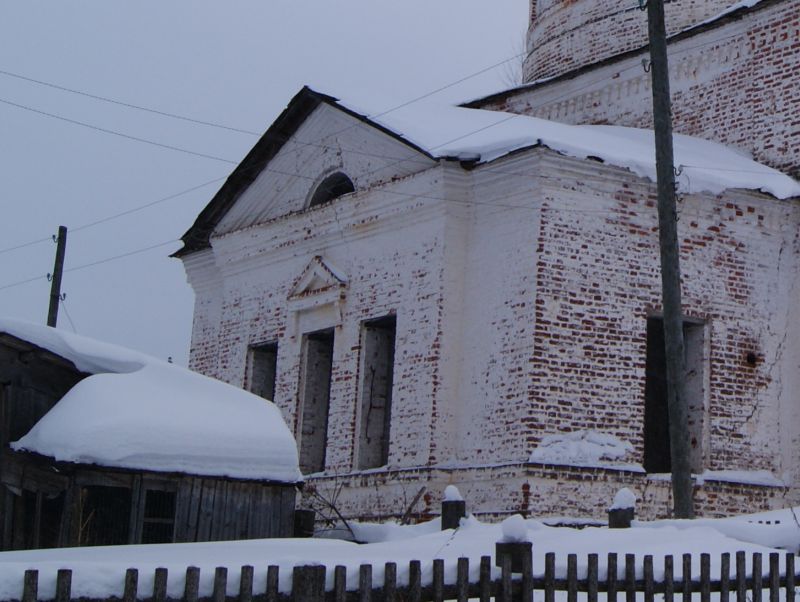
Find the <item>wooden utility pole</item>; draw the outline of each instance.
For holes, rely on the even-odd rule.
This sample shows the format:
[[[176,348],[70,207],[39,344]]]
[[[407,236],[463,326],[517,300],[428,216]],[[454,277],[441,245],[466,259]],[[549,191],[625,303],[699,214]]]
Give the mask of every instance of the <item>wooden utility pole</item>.
[[[672,134],[672,123],[666,33],[663,0],[647,0],[649,31],[656,159],[662,288],[663,320],[665,344],[666,373],[673,496],[673,513],[676,518],[690,518],[694,517],[693,502],[693,487],[689,457],[688,406],[685,382],[685,365],[680,273]]]
[[[51,327],[56,327],[58,314],[59,304],[61,300],[61,285],[67,237],[67,228],[63,226],[59,226],[58,235],[56,240],[57,246],[54,268],[51,280],[51,289],[47,325]]]

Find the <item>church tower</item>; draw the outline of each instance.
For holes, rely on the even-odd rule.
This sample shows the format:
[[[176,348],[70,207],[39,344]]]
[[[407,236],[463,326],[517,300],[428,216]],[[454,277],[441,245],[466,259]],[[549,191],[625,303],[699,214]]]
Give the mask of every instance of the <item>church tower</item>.
[[[639,48],[647,43],[647,24],[646,11],[640,9],[638,0],[530,0],[530,23],[527,38],[528,53],[524,69],[524,77],[526,82],[554,76],[600,61],[623,52]],[[668,33],[673,34],[689,28],[722,12],[734,4],[734,0],[673,0],[665,3]]]
[[[730,145],[796,178],[800,177],[800,121],[797,110],[800,100],[800,0],[666,0],[666,9],[674,131]],[[639,9],[639,0],[532,0],[523,85],[472,102],[465,106],[526,114],[564,123],[615,125],[652,128],[652,116],[646,12]]]

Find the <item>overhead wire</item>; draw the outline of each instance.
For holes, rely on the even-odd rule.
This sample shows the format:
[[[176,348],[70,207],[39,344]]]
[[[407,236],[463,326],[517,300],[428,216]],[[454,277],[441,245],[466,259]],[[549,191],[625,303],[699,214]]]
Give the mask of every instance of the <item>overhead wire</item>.
[[[173,146],[160,143],[95,126],[8,101],[0,98],[0,101],[13,106],[94,129],[103,132],[116,135],[168,149],[234,164],[237,162]],[[525,53],[520,53],[455,81],[367,118],[375,119],[405,107],[483,73],[495,68],[523,55]],[[118,104],[188,121],[195,121],[204,125],[214,125],[229,129],[239,130],[211,122],[204,122],[147,108],[93,95],[76,90],[67,88],[0,70],[0,73],[46,85],[59,89]],[[124,216],[198,189],[226,178],[223,176],[177,193],[132,209],[74,228],[74,232]],[[72,271],[89,267],[118,259],[176,242],[176,239],[163,243],[76,267],[65,271]],[[453,139],[435,146],[428,150],[437,149],[484,130],[489,129],[516,117],[515,113],[493,123],[461,135]],[[508,208],[526,208],[530,206],[505,205],[490,201],[483,201],[455,199],[446,199],[417,194],[413,196],[435,200],[462,202],[476,204],[491,205]],[[379,158],[394,160],[398,163],[406,161],[423,161],[413,157],[402,157],[392,158],[353,149],[342,149],[335,147],[340,150],[373,156]],[[261,167],[262,171],[272,172],[292,177],[298,177],[306,179],[315,179],[303,174],[286,172],[262,167],[254,164],[250,169],[257,169]],[[51,238],[43,238],[0,250],[3,253],[43,242]],[[36,277],[0,287],[0,290],[28,283],[40,278]],[[697,45],[690,49],[682,49],[678,54],[727,39],[723,38],[712,42]],[[307,144],[311,146],[320,146],[324,148],[335,148],[315,143],[305,142],[293,139],[292,141],[298,144]],[[506,175],[529,177],[548,177],[541,175],[510,173]],[[614,211],[573,210],[577,212],[586,213],[613,213]],[[586,84],[577,91],[608,79],[603,78]],[[356,123],[327,136],[336,135],[360,124]],[[392,167],[394,164],[382,166],[369,174]],[[619,73],[639,67],[637,65],[633,65],[618,72]],[[571,90],[566,96],[574,95],[577,90]],[[397,191],[388,191],[393,194],[404,194]],[[560,97],[550,99],[550,102],[560,99]],[[240,130],[244,133],[255,133],[250,131]],[[567,209],[559,209],[563,211],[572,211]],[[716,169],[708,166],[706,169]],[[581,178],[586,181],[591,178]],[[686,167],[698,167],[688,165]],[[605,180],[597,179],[604,182]]]
[[[170,150],[188,154],[199,157],[231,164],[237,164],[236,161],[164,143],[128,134],[115,130],[98,126],[53,113],[45,111],[26,105],[0,98],[1,103],[34,113],[108,134]]]
[[[178,114],[139,105],[118,100],[103,96],[97,95],[73,88],[63,86],[43,80],[38,79],[1,69],[0,74],[6,76],[86,97],[96,100],[121,106],[192,123],[226,130],[245,134],[259,136],[259,132],[238,128],[214,122],[197,119]]]

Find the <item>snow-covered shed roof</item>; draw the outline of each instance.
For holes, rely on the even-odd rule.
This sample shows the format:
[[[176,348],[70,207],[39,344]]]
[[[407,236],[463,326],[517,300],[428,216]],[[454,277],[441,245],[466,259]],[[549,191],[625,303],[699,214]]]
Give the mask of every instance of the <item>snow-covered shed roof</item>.
[[[179,256],[208,247],[211,232],[239,197],[297,130],[306,118],[322,103],[330,105],[379,130],[432,158],[452,158],[478,165],[490,162],[521,149],[544,146],[564,155],[580,158],[593,158],[626,169],[655,181],[655,144],[652,130],[617,126],[569,125],[524,115],[439,104],[428,100],[409,103],[383,112],[305,87],[290,102],[288,106],[239,165],[182,238],[185,246],[174,255]],[[675,133],[673,140],[675,161],[682,174],[676,182],[684,192],[710,192],[716,194],[731,188],[761,190],[782,199],[800,195],[800,183],[774,169],[756,162],[741,152],[717,143]]]
[[[79,382],[20,440],[11,444],[12,449],[37,453],[62,461],[122,468],[295,483],[301,480],[296,444],[277,407],[270,402],[225,383],[131,350],[37,324],[0,318],[0,331],[53,353],[73,363],[77,369],[91,375]]]

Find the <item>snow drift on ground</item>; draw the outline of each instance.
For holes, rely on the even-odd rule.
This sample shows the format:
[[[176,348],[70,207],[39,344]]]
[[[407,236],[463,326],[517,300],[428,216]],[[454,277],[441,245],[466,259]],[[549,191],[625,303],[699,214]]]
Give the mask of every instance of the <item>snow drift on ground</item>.
[[[371,110],[371,107],[390,107],[390,102],[378,100],[373,92],[363,92],[364,104],[347,100],[348,96],[328,92],[342,106],[383,126],[436,157],[451,157],[487,163],[520,149],[537,145],[543,145],[559,153],[578,158],[595,158],[656,181],[654,131],[620,126],[569,125],[528,116],[502,112],[443,105],[427,99],[383,112]],[[717,143],[675,133],[673,137],[675,164],[680,173],[677,182],[680,191],[689,193],[708,192],[715,194],[734,188],[761,190],[782,199],[800,195],[800,183],[778,171],[754,161],[742,152]]]
[[[58,460],[124,468],[291,482],[301,481],[295,442],[278,409],[272,403],[237,388],[143,354],[37,324],[0,319],[0,331],[27,341],[73,362],[78,369],[93,374],[78,383],[23,437],[11,445],[14,450],[35,452]]]
[[[131,566],[139,569],[141,596],[152,592],[154,568],[165,567],[169,570],[168,595],[179,599],[183,592],[185,571],[188,565],[201,568],[200,596],[210,596],[215,566],[228,566],[227,594],[236,595],[239,585],[239,569],[243,564],[255,567],[255,593],[263,592],[268,565],[280,566],[280,589],[285,592],[290,591],[292,567],[318,563],[327,566],[328,588],[332,586],[333,566],[346,566],[349,589],[357,588],[359,564],[372,564],[374,583],[382,583],[385,562],[397,562],[398,584],[407,584],[409,560],[421,560],[424,584],[432,581],[432,559],[444,558],[446,582],[455,581],[457,558],[470,558],[471,578],[477,579],[480,556],[493,556],[495,543],[503,536],[502,524],[487,524],[466,518],[458,530],[439,531],[439,521],[405,527],[397,525],[383,531],[385,537],[370,544],[360,545],[345,541],[310,539],[282,539],[227,542],[59,549],[0,553],[0,599],[19,598],[24,570],[37,567],[40,577],[39,595],[42,600],[54,597],[56,570],[66,567],[73,569],[72,586],[73,597],[102,597],[122,594],[125,570]],[[719,573],[720,553],[744,551],[748,554],[748,569],[752,552],[770,553],[776,551],[774,537],[780,537],[775,525],[749,524],[744,516],[736,519],[693,521],[665,521],[623,529],[591,528],[581,529],[551,528],[535,520],[515,519],[514,534],[533,541],[534,576],[543,576],[545,553],[555,552],[558,578],[566,576],[567,554],[578,554],[579,577],[585,577],[588,553],[599,554],[599,578],[606,579],[608,553],[633,553],[639,558],[647,554],[653,555],[656,580],[663,575],[664,555],[693,554],[692,574],[699,574],[700,553],[712,554],[712,578]],[[792,535],[794,550],[800,543],[800,531],[786,510],[782,532]],[[681,561],[675,561],[676,579],[681,575]],[[624,562],[618,564],[619,577],[623,578]],[[363,526],[356,525],[355,530],[360,534]],[[370,526],[373,536],[378,531]]]

